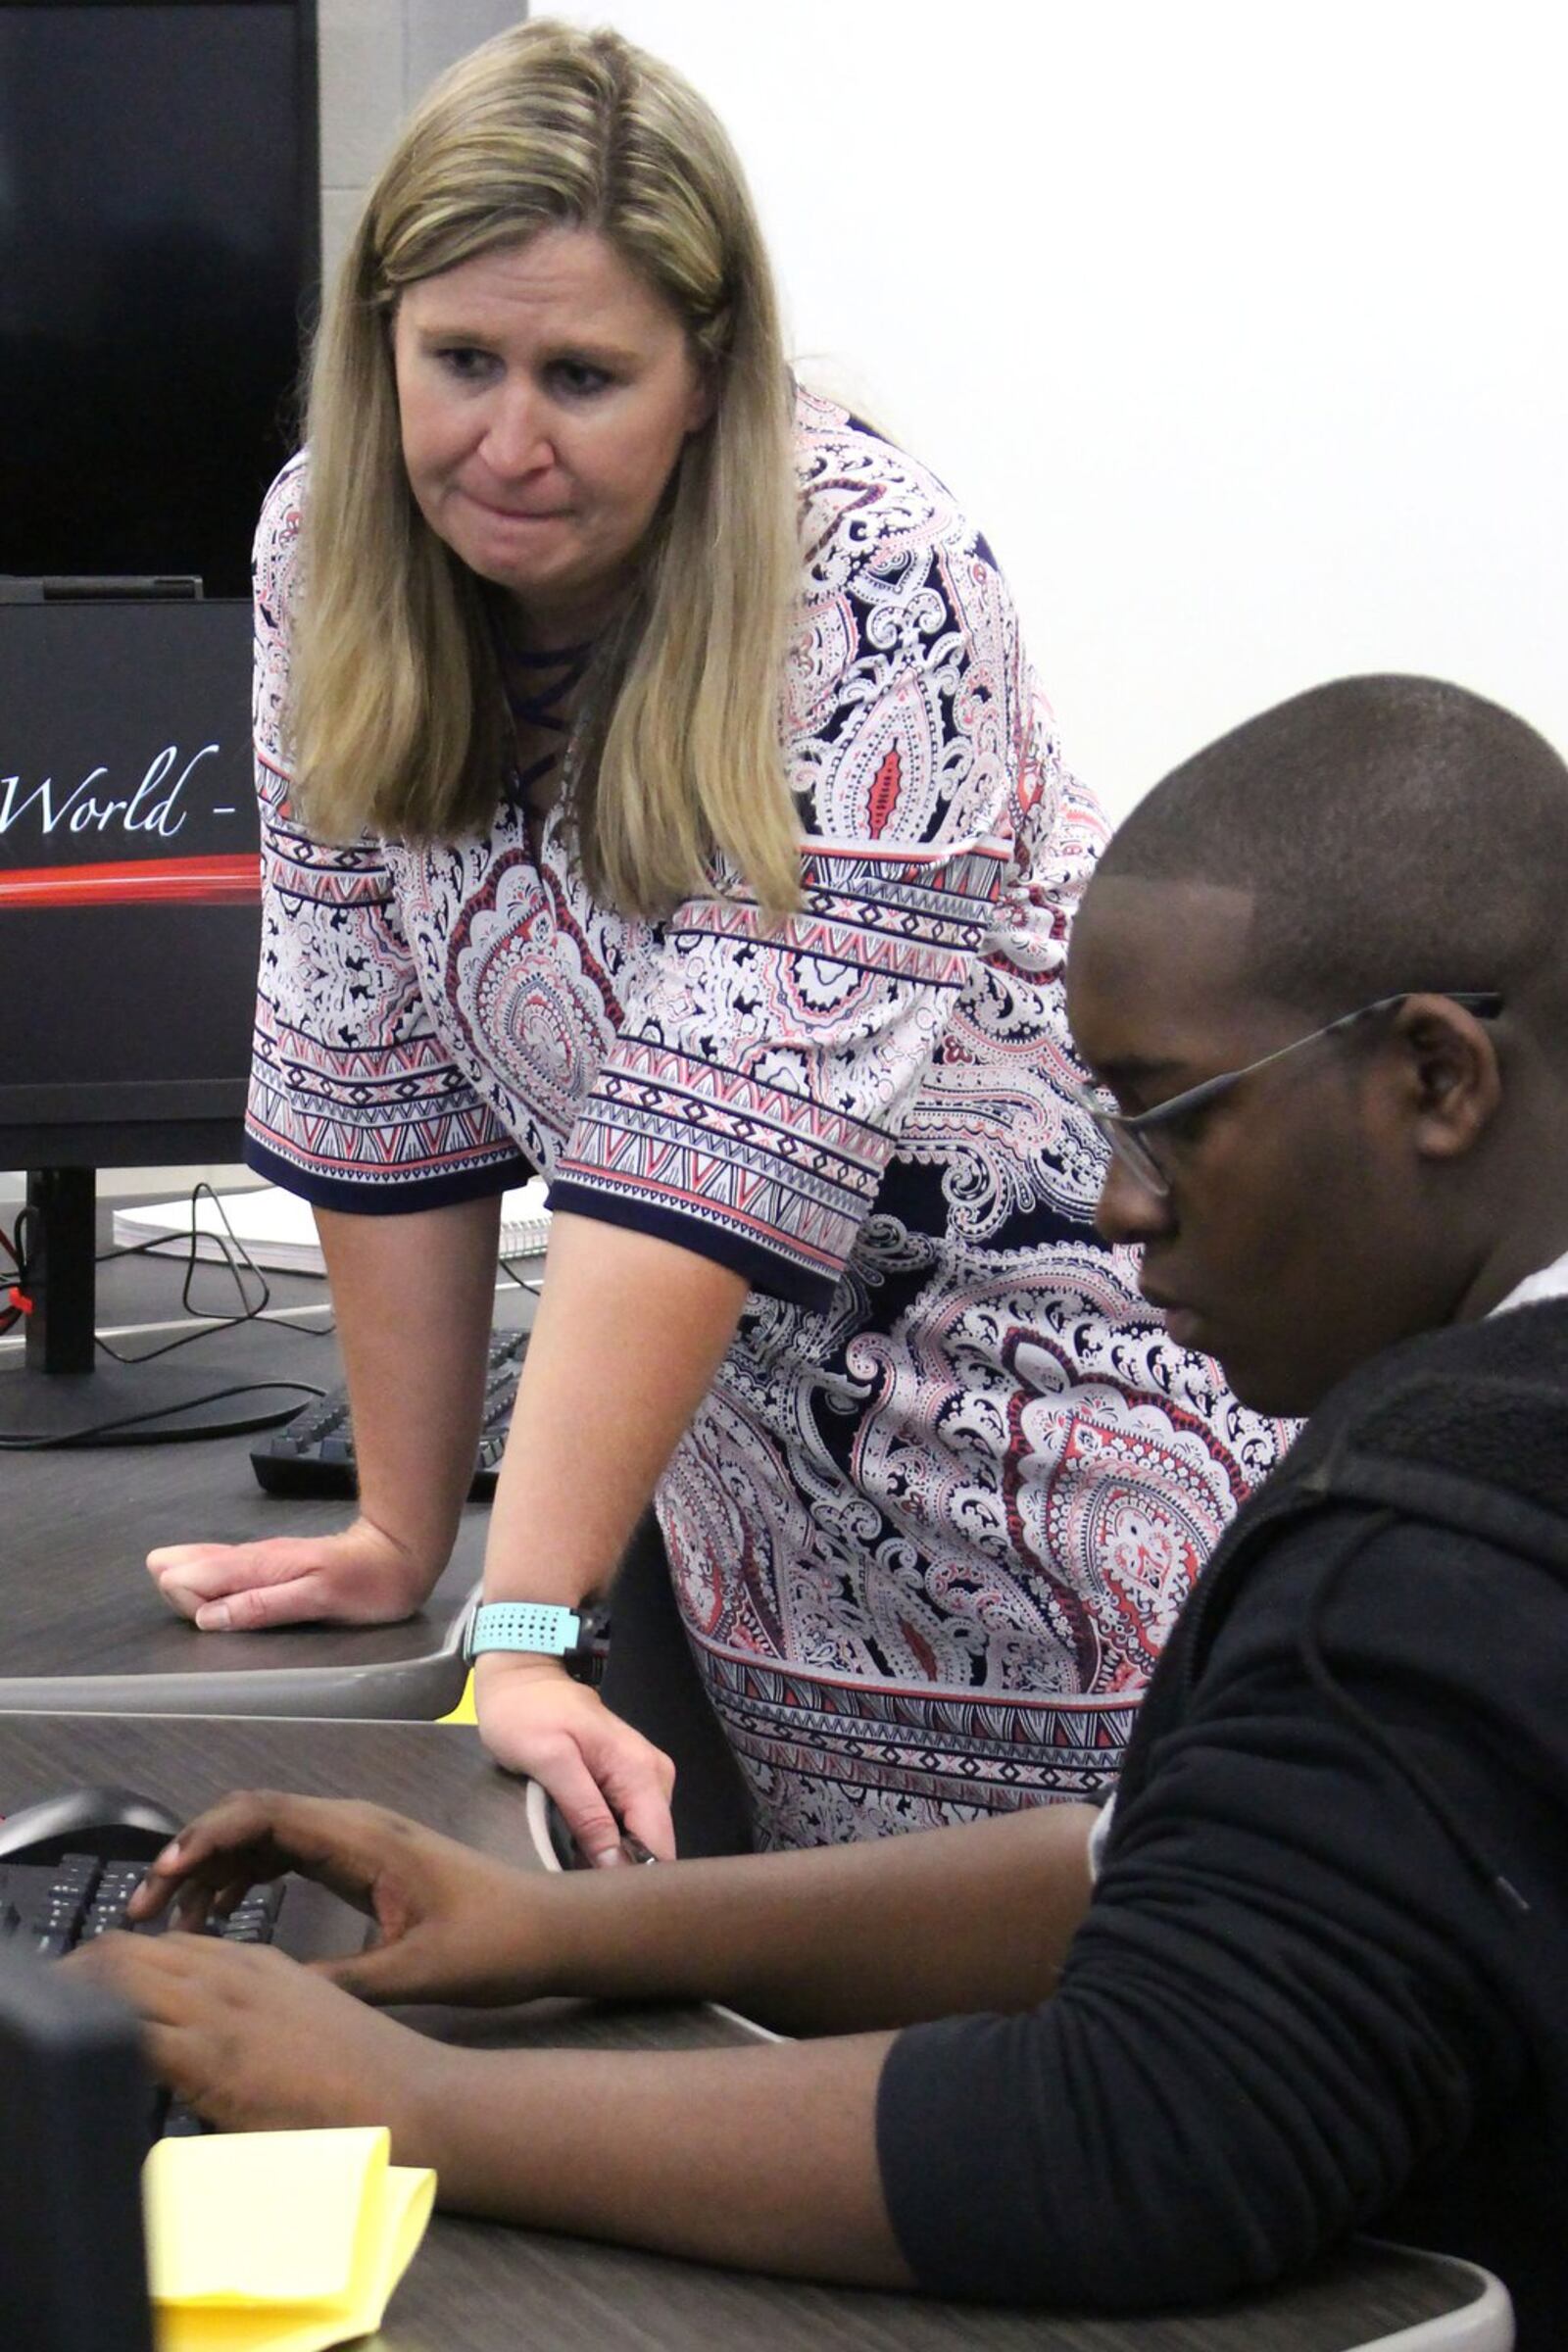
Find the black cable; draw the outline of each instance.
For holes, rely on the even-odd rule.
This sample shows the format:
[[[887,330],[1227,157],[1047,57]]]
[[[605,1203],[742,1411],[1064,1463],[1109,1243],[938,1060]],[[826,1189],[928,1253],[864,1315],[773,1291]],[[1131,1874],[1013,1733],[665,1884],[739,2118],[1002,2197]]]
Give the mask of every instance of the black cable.
[[[517,1259],[502,1254],[498,1259],[498,1265],[514,1282],[519,1290],[525,1290],[537,1297],[542,1287],[543,1267],[539,1263],[537,1271],[526,1275],[519,1270],[519,1266],[537,1262],[531,1257]]]
[[[185,1272],[180,1295],[181,1311],[191,1316],[198,1314],[191,1300],[197,1266],[212,1263],[199,1254],[198,1204],[204,1197],[213,1202],[223,1231],[211,1235],[226,1271],[232,1275],[242,1310],[237,1315],[204,1320],[199,1328],[135,1356],[122,1355],[104,1339],[95,1335],[96,1345],[113,1360],[123,1365],[151,1361],[195,1341],[232,1329],[261,1315],[270,1301],[270,1290],[266,1278],[233,1234],[222,1200],[204,1180],[193,1186],[189,1201],[190,1223],[187,1234],[180,1239],[185,1250]],[[254,1305],[246,1295],[245,1275],[252,1275],[261,1289]],[[122,1253],[105,1252],[99,1262]],[[138,1254],[144,1246],[132,1246]]]
[[[197,1205],[203,1195],[213,1201],[223,1232],[207,1236],[218,1246],[223,1267],[232,1275],[244,1310],[237,1315],[198,1320],[198,1327],[139,1355],[123,1354],[95,1333],[95,1346],[122,1368],[134,1368],[181,1348],[260,1319],[270,1302],[270,1289],[265,1274],[233,1233],[221,1199],[204,1180],[191,1189],[189,1232],[180,1237],[162,1237],[98,1253],[94,1264],[159,1251],[172,1239],[186,1251],[180,1301],[182,1312],[198,1317],[192,1295],[197,1266],[214,1263],[198,1254]],[[174,1413],[184,1415],[230,1397],[280,1390],[292,1391],[304,1397],[319,1399],[327,1393],[316,1383],[288,1378],[232,1384],[200,1396],[107,1419],[55,1437],[0,1438],[0,1451],[36,1451],[89,1446],[101,1438],[157,1421]],[[10,1236],[0,1227],[0,1247],[15,1271],[17,1290],[25,1290],[29,1270],[24,1233],[37,1210],[25,1206]],[[150,1434],[146,1444],[184,1443],[191,1432]],[[23,1310],[13,1306],[0,1319],[0,1337],[13,1327]],[[260,1285],[260,1296],[252,1304],[244,1287],[247,1273]],[[333,1326],[304,1330],[302,1337],[330,1338]]]
[[[79,1430],[51,1437],[0,1438],[0,1451],[29,1451],[63,1449],[89,1445],[101,1437],[178,1413],[183,1414],[231,1397],[283,1389],[319,1399],[326,1392],[311,1383],[288,1379],[236,1383],[194,1398],[185,1398],[135,1413],[119,1416]],[[182,1431],[151,1439],[147,1443],[183,1443],[201,1432]],[[231,1428],[211,1435],[234,1434]]]
[[[163,1253],[172,1243],[185,1251],[185,1271],[180,1298],[181,1311],[196,1318],[200,1311],[193,1302],[193,1289],[198,1268],[215,1262],[199,1254],[199,1242],[205,1237],[217,1246],[222,1266],[232,1275],[244,1310],[232,1316],[202,1319],[200,1327],[136,1355],[124,1355],[96,1334],[96,1345],[116,1362],[125,1366],[149,1362],[174,1350],[262,1318],[270,1304],[271,1293],[266,1275],[234,1234],[221,1197],[204,1180],[193,1187],[190,1198],[190,1226],[186,1235],[160,1237],[100,1253],[99,1264],[130,1255]],[[214,1204],[222,1232],[202,1235],[197,1224],[197,1206],[203,1196]],[[302,1337],[330,1338],[336,1326],[330,1321],[320,1327],[302,1327]],[[249,1275],[260,1285],[260,1297],[253,1305],[246,1298],[245,1277]]]
[[[28,1281],[27,1244],[24,1237],[31,1223],[36,1221],[37,1213],[29,1204],[20,1210],[11,1234],[0,1228],[0,1247],[9,1262],[15,1278],[7,1287],[7,1296],[13,1291],[25,1298]],[[0,1313],[0,1337],[8,1334],[21,1320],[26,1309],[19,1303],[10,1303]]]

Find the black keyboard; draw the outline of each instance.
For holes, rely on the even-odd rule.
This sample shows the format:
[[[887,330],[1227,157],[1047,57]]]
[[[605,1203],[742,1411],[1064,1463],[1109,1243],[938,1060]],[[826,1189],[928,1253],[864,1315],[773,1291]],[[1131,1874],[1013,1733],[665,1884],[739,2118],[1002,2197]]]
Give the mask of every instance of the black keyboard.
[[[146,1871],[146,1862],[108,1858],[89,1851],[68,1851],[52,1862],[0,1861],[0,1946],[48,1958],[61,1956],[110,1931],[127,1928],[126,1905]],[[249,1889],[226,1919],[213,1921],[205,1932],[227,1941],[249,1944],[272,1943],[299,1960],[347,1955],[364,1948],[370,1924],[349,1904],[310,1882],[287,1877]],[[193,2111],[158,2091],[147,2119],[148,2137],[189,2135],[209,2129]],[[171,1925],[168,1914],[130,1929],[137,1935],[161,1936]]]
[[[259,1484],[270,1493],[288,1495],[352,1496],[356,1493],[355,1452],[347,1388],[339,1388],[312,1403],[251,1450],[251,1459]],[[528,1337],[525,1332],[497,1330],[490,1340],[483,1419],[469,1494],[476,1499],[490,1494],[496,1483]]]
[[[67,1852],[57,1863],[0,1862],[0,1935],[18,1948],[56,1958],[109,1931],[127,1927],[125,1912],[130,1896],[145,1874],[145,1863],[102,1859],[94,1854]],[[287,1882],[278,1881],[250,1889],[233,1912],[210,1930],[229,1940],[255,1944],[272,1942]],[[166,1916],[135,1926],[135,1934],[163,1934],[169,1923]]]

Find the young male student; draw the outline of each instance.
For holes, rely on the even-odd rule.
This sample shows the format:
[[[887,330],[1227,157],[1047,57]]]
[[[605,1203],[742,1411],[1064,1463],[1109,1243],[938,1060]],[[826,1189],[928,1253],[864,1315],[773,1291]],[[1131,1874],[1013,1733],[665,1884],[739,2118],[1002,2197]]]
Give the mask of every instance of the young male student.
[[[1143,1708],[1091,1886],[1090,1811],[1062,1806],[868,1847],[563,1878],[520,1877],[376,1810],[264,1795],[228,1799],[169,1850],[143,1899],[190,1903],[289,1863],[361,1892],[387,1940],[326,1983],[274,1956],[185,1937],[107,1939],[89,1958],[142,2008],[152,2060],[183,2096],[227,2125],[390,2120],[401,2159],[437,2164],[448,2204],[738,2265],[979,2296],[1123,2309],[1222,2296],[1280,2278],[1361,2225],[1491,2263],[1513,2290],[1525,2344],[1559,2343],[1568,2320],[1560,2243],[1568,2131],[1568,770],[1521,721],[1450,685],[1373,677],[1329,685],[1258,717],[1171,775],[1119,832],[1086,900],[1071,952],[1070,1011],[1112,1153],[1100,1217],[1107,1236],[1143,1249],[1146,1289],[1254,1406],[1313,1417],[1288,1463],[1229,1532],[1173,1634]],[[530,1990],[717,1996],[815,2038],[752,2050],[636,2056],[447,2050],[344,1996],[511,1999]]]

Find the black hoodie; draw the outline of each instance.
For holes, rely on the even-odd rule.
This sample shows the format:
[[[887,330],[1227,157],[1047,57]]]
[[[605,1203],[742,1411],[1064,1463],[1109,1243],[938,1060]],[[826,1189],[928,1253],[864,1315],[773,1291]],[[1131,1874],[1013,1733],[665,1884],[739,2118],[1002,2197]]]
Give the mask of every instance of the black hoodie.
[[[1274,2282],[1360,2227],[1494,2268],[1513,2294],[1524,2348],[1568,2340],[1568,1301],[1552,1300],[1401,1345],[1341,1384],[1223,1540],[1175,1629],[1134,1727],[1096,1892],[1053,2001],[1024,2016],[963,2018],[905,2032],[891,2049],[880,2087],[877,2141],[888,2206],[906,2260],[931,2290],[1083,2309],[1137,2309],[1215,2299]]]

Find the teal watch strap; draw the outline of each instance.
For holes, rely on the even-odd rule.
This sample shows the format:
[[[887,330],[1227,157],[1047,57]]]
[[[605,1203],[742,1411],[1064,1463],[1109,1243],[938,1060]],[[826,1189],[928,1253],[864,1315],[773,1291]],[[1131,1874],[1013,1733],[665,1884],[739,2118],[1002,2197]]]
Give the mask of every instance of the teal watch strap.
[[[582,1642],[583,1623],[578,1613],[562,1605],[506,1602],[482,1605],[473,1612],[465,1637],[464,1653],[467,1661],[484,1652],[500,1650],[561,1656],[577,1651]]]

